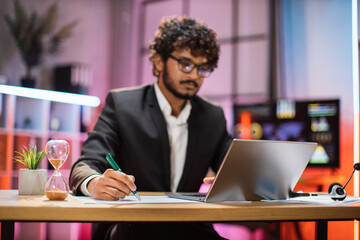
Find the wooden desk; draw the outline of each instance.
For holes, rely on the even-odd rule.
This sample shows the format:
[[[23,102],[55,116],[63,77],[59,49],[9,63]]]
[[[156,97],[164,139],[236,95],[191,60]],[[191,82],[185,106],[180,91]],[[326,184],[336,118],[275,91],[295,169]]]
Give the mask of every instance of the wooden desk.
[[[321,227],[323,232],[318,233],[318,238],[324,239],[327,235],[327,220],[349,220],[360,219],[360,203],[349,206],[324,206],[305,204],[291,204],[260,202],[238,203],[190,203],[180,204],[176,203],[172,204],[130,204],[122,205],[100,204],[85,204],[78,201],[73,197],[69,197],[64,201],[48,201],[45,196],[40,197],[36,196],[18,196],[17,190],[0,190],[0,207],[1,235],[3,240],[13,237],[15,221],[63,222],[217,222],[282,221],[319,221]],[[146,193],[140,193],[141,196]]]

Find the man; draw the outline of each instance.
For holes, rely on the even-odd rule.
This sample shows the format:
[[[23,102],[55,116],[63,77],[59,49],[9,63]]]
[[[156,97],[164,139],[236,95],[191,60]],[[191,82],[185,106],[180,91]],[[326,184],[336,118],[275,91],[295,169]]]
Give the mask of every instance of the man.
[[[75,195],[87,195],[98,199],[113,200],[123,198],[132,191],[194,192],[198,190],[209,168],[217,171],[231,141],[231,136],[227,133],[225,117],[221,108],[198,96],[197,93],[203,82],[217,66],[219,47],[214,31],[190,18],[173,18],[162,21],[150,47],[150,59],[153,64],[153,73],[157,78],[156,84],[130,89],[111,90],[98,120],[82,149],[82,155],[72,168],[70,183]],[[203,238],[216,239],[220,238],[210,225],[177,223],[171,224],[162,224],[119,224],[110,230],[113,237],[133,239],[137,238],[162,239]],[[108,153],[112,154],[124,173],[114,171],[104,158]],[[105,230],[98,228],[95,234],[102,232],[104,238]],[[97,238],[101,235],[93,235]]]

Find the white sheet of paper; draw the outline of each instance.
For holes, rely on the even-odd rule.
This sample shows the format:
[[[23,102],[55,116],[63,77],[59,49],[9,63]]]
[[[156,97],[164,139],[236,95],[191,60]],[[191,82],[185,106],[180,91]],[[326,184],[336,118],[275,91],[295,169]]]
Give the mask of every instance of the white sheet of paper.
[[[151,203],[149,204],[158,203],[195,203],[198,201],[193,201],[180,199],[170,198],[166,196],[140,196],[142,201],[138,201],[135,196],[130,195],[132,196],[127,196],[123,199],[118,200],[116,201],[112,201],[98,200],[91,197],[86,197],[82,196],[74,197],[81,202],[86,203],[92,203],[111,204],[138,204]]]
[[[321,193],[317,196],[307,196],[290,198],[285,200],[262,200],[264,201],[275,202],[294,203],[301,203],[316,204],[325,205],[336,206],[354,204],[352,203],[360,202],[360,198],[356,197],[347,196],[343,201],[335,201],[331,198],[329,194],[321,194]]]

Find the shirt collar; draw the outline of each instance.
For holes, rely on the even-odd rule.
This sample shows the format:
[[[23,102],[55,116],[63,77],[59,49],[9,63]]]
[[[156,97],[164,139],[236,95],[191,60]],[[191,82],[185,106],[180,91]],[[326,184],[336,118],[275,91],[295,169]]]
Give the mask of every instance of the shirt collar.
[[[171,116],[171,111],[172,111],[171,107],[169,103],[161,91],[159,87],[157,82],[155,82],[154,86],[155,90],[155,94],[161,110],[165,116]],[[177,119],[181,122],[184,123],[186,122],[190,114],[191,110],[191,102],[188,100],[187,99],[185,106],[182,110],[180,114]]]

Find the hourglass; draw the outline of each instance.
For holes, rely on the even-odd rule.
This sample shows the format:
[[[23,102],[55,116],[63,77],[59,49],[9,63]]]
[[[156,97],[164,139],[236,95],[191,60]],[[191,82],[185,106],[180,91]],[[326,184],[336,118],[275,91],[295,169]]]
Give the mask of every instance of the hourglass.
[[[45,147],[45,152],[48,160],[55,169],[53,174],[47,182],[45,189],[45,194],[49,200],[65,200],[68,195],[69,191],[69,187],[65,179],[61,174],[59,170],[66,160],[68,156],[70,149],[69,144],[64,140],[49,140]]]

